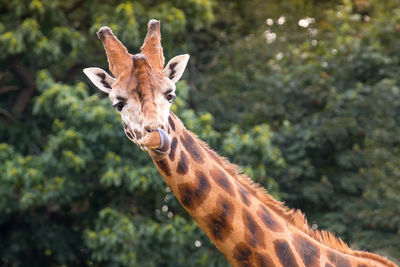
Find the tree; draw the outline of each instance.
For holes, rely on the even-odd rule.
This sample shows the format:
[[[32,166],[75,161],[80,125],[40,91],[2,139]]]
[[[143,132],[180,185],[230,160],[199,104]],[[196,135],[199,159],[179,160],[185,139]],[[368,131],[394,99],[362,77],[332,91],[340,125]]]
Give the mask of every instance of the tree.
[[[227,56],[222,56],[221,64],[212,69],[211,80],[204,85],[206,97],[212,92],[215,96],[211,103],[199,102],[197,108],[214,113],[219,130],[228,128],[234,124],[247,131],[258,124],[268,122],[274,133],[273,144],[277,145],[286,164],[284,169],[269,169],[274,175],[285,200],[291,206],[303,209],[314,225],[334,232],[354,246],[397,258],[400,244],[398,206],[399,200],[393,192],[398,190],[399,180],[397,166],[399,155],[397,133],[399,129],[398,111],[399,101],[399,61],[397,41],[399,37],[398,2],[370,1],[369,11],[358,13],[351,1],[345,1],[340,5],[326,9],[322,15],[314,16],[312,10],[293,21],[284,13],[268,19],[259,32],[263,31],[264,35],[258,34],[239,41],[224,49]],[[223,112],[223,107],[229,105],[234,106],[234,112]],[[256,166],[258,158],[248,164]]]
[[[167,58],[187,52],[191,54],[187,83],[181,81],[177,88],[178,98],[173,108],[186,125],[219,152],[241,166],[247,174],[265,186],[273,196],[305,211],[313,225],[332,230],[351,244],[389,256],[399,258],[399,168],[399,104],[398,1],[369,1],[370,7],[363,9],[349,1],[191,1],[101,1],[18,1],[2,1],[0,9],[0,121],[0,256],[2,265],[23,266],[27,265],[200,266],[227,266],[225,261],[178,203],[148,158],[125,138],[119,119],[104,96],[83,83],[82,68],[93,65],[105,68],[107,59],[95,33],[100,26],[109,25],[130,51],[139,51],[146,23],[151,18],[161,18],[164,50]]]

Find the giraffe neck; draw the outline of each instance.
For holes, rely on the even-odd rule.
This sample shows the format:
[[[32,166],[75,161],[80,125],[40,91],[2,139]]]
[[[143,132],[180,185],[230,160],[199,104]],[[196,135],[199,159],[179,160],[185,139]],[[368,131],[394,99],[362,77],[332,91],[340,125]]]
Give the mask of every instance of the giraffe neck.
[[[326,244],[308,232],[309,228],[302,228],[294,221],[301,217],[304,225],[306,222],[303,215],[298,216],[295,212],[288,214],[280,202],[273,199],[265,190],[261,190],[245,176],[239,176],[235,170],[235,166],[219,156],[193,134],[186,129],[181,121],[171,112],[169,118],[169,134],[172,139],[170,154],[162,158],[158,157],[153,151],[149,153],[164,179],[182,205],[231,264],[235,266],[339,266],[347,267],[384,266],[397,266],[373,254],[361,255],[349,249],[353,253],[347,253],[343,250],[337,250]],[[329,242],[332,242],[330,234],[323,232],[319,238],[323,239],[325,235]],[[377,261],[365,256],[378,257]]]

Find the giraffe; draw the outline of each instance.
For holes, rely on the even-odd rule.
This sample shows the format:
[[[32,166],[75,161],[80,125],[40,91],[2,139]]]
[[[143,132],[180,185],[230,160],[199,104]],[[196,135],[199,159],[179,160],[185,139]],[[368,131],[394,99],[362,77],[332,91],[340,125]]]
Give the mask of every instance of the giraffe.
[[[147,151],[166,182],[182,205],[225,257],[232,266],[280,266],[287,267],[308,266],[341,267],[396,266],[393,262],[375,254],[350,249],[341,239],[337,239],[330,232],[313,230],[308,225],[304,215],[299,210],[290,210],[282,203],[271,197],[266,190],[245,175],[233,164],[212,150],[194,134],[187,130],[181,121],[169,108],[175,97],[175,85],[180,79],[189,60],[189,55],[182,55],[172,58],[164,68],[163,49],[161,45],[160,22],[156,20],[149,20],[147,32],[140,54],[131,55],[108,27],[101,27],[97,33],[105,48],[110,70],[115,79],[102,69],[93,67],[84,69],[84,73],[99,89],[108,94],[114,108],[120,112],[127,137],[142,149]]]

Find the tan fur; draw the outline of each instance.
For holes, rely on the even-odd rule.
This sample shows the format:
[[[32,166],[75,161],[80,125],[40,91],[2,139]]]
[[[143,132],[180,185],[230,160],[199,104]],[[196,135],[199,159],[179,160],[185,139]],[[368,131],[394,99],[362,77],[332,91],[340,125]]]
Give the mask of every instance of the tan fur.
[[[150,20],[148,24],[148,31],[144,41],[143,47],[142,45],[141,49],[142,53],[146,55],[150,64],[154,69],[154,71],[158,72],[162,72],[164,66],[164,62],[163,49],[161,45],[160,22],[156,20]]]
[[[216,155],[220,158],[221,166],[244,186],[252,188],[255,196],[267,206],[274,210],[275,212],[297,228],[315,240],[331,248],[346,254],[350,255],[374,260],[392,267],[396,267],[397,265],[385,258],[373,253],[353,250],[343,241],[339,238],[336,237],[331,233],[324,230],[315,230],[310,227],[304,214],[299,210],[291,209],[284,205],[284,202],[277,201],[269,195],[267,190],[259,184],[255,182],[245,174],[241,170],[238,165],[232,164],[227,158],[219,156],[216,152]],[[214,152],[213,150],[209,148],[208,144],[196,137],[198,143],[199,141],[205,148]]]
[[[128,52],[124,45],[117,39],[111,30],[107,27],[102,27],[98,32],[99,39],[102,41],[104,48],[106,52],[110,70],[115,77],[120,79],[130,75],[132,67],[132,63],[131,56]]]
[[[385,258],[372,253],[352,250],[345,242],[326,231],[318,231],[310,228],[304,215],[300,210],[289,209],[284,203],[276,200],[269,195],[266,189],[256,183],[243,173],[237,165],[231,163],[225,158],[220,156],[215,152],[209,148],[208,144],[201,140],[195,135],[189,132],[200,148],[209,154],[205,160],[204,164],[198,164],[194,162],[190,162],[191,168],[205,173],[215,164],[223,169],[229,174],[232,179],[245,188],[248,192],[285,221],[289,225],[293,226],[295,229],[290,227],[282,226],[286,232],[279,232],[276,237],[270,236],[265,240],[281,239],[283,234],[286,236],[294,255],[298,255],[292,246],[290,236],[296,233],[297,230],[317,243],[321,254],[319,266],[323,266],[330,261],[327,255],[328,251],[342,253],[345,255],[349,255],[347,259],[352,267],[361,266],[383,266],[396,267],[397,265]],[[209,231],[197,214],[202,214],[217,208],[218,204],[215,198],[210,196],[209,199],[203,200],[202,206],[205,209],[199,209],[196,215],[190,208],[188,211],[211,240],[224,255],[233,266],[242,266],[229,254],[229,250],[233,249],[237,241],[241,237],[235,236],[225,242],[221,242],[213,239]],[[168,176],[160,169],[164,179],[172,189],[178,200],[182,203],[182,196],[176,189],[181,183],[187,183],[193,179],[192,173],[187,173],[184,179],[179,175],[174,174],[174,168],[178,160],[178,156],[176,155],[173,162],[167,161],[166,165],[170,165],[172,174]],[[172,136],[178,137],[187,131],[178,117],[171,113],[170,116],[174,122],[176,129]],[[236,234],[241,232],[244,226],[242,220],[235,220]],[[227,194],[215,185],[212,190],[220,195]],[[274,261],[274,266],[280,266],[272,251],[268,250]],[[250,262],[248,266],[258,266],[256,261]],[[295,256],[298,265],[303,266],[301,260]],[[258,249],[254,249],[254,253],[258,253],[263,250]],[[250,208],[248,212],[256,212]],[[154,158],[154,154],[150,153],[150,155]],[[236,198],[240,198],[236,192]],[[214,215],[211,211],[210,216]],[[237,205],[241,202],[238,200]]]
[[[304,215],[301,211],[287,208],[284,203],[273,199],[263,187],[254,182],[235,165],[217,154],[195,135],[187,131],[182,122],[172,113],[164,113],[158,111],[166,100],[160,90],[170,88],[169,80],[163,77],[164,56],[161,45],[160,26],[158,21],[151,20],[148,25],[148,32],[141,51],[145,56],[137,54],[132,60],[131,56],[108,28],[99,30],[99,37],[103,42],[109,62],[110,69],[117,78],[110,93],[110,100],[115,100],[117,93],[129,101],[142,102],[140,116],[125,108],[126,116],[133,116],[139,121],[144,120],[155,125],[152,129],[162,126],[170,118],[173,124],[170,135],[176,141],[173,155],[161,154],[150,149],[149,153],[163,177],[178,199],[216,246],[234,266],[256,266],[260,265],[280,266],[287,262],[302,266],[311,261],[319,266],[335,261],[338,267],[343,257],[346,266],[378,266],[397,267],[394,263],[373,253],[352,250],[347,244],[329,232],[310,229]],[[269,218],[277,227],[270,227],[263,217],[257,216],[257,209],[265,209],[273,215]],[[250,206],[243,203],[237,190],[243,188],[255,206]],[[124,120],[126,131],[139,130],[130,128]],[[154,95],[157,91],[160,102]],[[169,110],[169,106],[161,110]],[[263,223],[268,226],[262,228]],[[304,257],[304,250],[308,253]],[[295,242],[300,240],[300,244]]]

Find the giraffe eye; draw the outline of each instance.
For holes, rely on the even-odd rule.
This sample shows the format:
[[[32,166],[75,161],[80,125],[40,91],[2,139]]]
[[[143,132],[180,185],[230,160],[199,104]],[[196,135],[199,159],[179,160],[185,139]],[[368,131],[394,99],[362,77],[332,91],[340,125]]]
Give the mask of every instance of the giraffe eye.
[[[174,95],[170,93],[169,92],[166,96],[167,101],[170,103],[173,103],[171,102],[175,99],[175,95]]]
[[[119,102],[113,105],[113,107],[119,111],[120,113],[126,104],[125,102]]]

